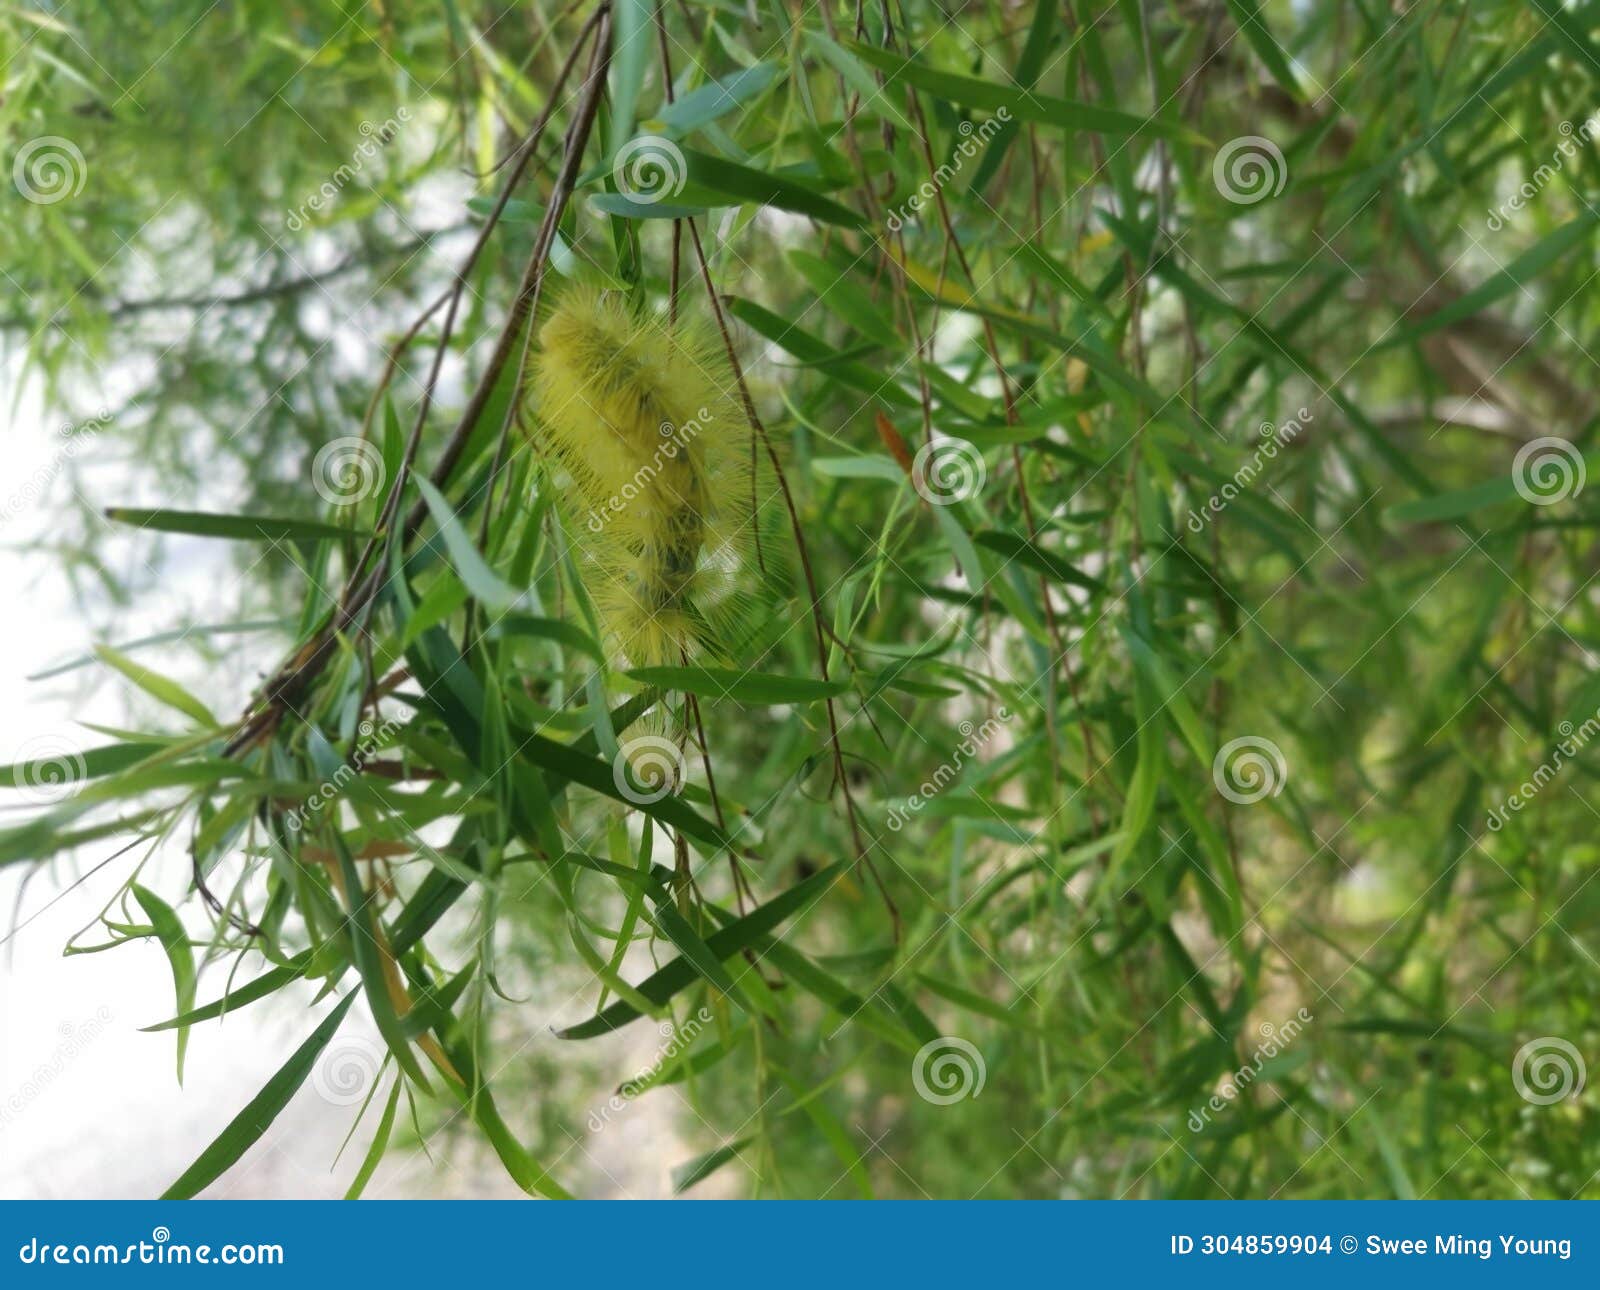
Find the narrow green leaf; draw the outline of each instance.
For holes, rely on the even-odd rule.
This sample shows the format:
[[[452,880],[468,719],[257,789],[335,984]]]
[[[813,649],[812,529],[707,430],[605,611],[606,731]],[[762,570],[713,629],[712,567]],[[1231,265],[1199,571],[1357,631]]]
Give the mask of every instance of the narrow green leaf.
[[[858,213],[792,180],[704,153],[684,149],[688,179],[706,189],[731,196],[743,202],[767,206],[809,216],[826,223],[859,228],[865,223]]]
[[[612,52],[609,70],[611,149],[614,155],[632,136],[637,101],[645,73],[655,49],[655,0],[614,0],[612,8]]]
[[[719,961],[724,961],[749,946],[810,903],[820,898],[837,878],[847,862],[839,861],[816,873],[745,916],[727,925],[706,939],[706,946]],[[698,978],[699,974],[685,958],[672,961],[640,983],[636,990],[659,1007]],[[618,1001],[584,1022],[557,1032],[564,1039],[584,1039],[607,1033],[638,1018],[641,1013],[624,1001]]]
[[[389,1141],[395,1119],[403,1083],[397,1078],[393,1084],[376,1132],[360,1167],[343,1199],[350,1200],[359,1199],[381,1160]]]
[[[1505,474],[1462,489],[1436,493],[1420,497],[1386,508],[1384,518],[1395,523],[1421,523],[1454,520],[1498,504],[1516,499],[1519,495],[1514,471],[1509,464]],[[1600,451],[1581,458],[1585,480],[1600,477]]]
[[[670,896],[657,900],[653,918],[658,928],[679,950],[695,970],[735,1004],[747,1010],[750,1006],[746,997],[719,958],[674,907]]]
[[[747,1137],[730,1143],[691,1160],[673,1170],[672,1177],[674,1194],[680,1195],[697,1185],[738,1155],[740,1151],[749,1146],[753,1139]]]
[[[411,1048],[390,993],[384,965],[385,948],[381,938],[382,930],[375,909],[364,888],[347,844],[339,832],[331,832],[347,903],[350,907],[347,924],[354,962],[362,981],[375,1024],[403,1072],[425,1090],[430,1086]]]
[[[41,758],[0,767],[0,788],[29,789],[45,784],[53,785],[85,781],[114,774],[166,749],[169,745],[162,743],[118,743],[54,757]]]
[[[489,633],[492,638],[518,637],[547,639],[587,654],[600,664],[605,662],[604,652],[594,638],[573,623],[529,614],[509,613],[496,619]]]
[[[1302,96],[1288,58],[1266,24],[1258,0],[1226,0],[1227,5],[1239,29],[1278,84],[1291,96],[1298,99]]]
[[[816,998],[847,1022],[860,1026],[905,1052],[914,1054],[921,1045],[896,1014],[875,996],[865,997],[853,991],[801,952],[770,936],[761,936],[754,941],[759,955],[795,984]]]
[[[777,63],[765,62],[724,76],[699,87],[670,104],[663,105],[646,125],[671,137],[679,137],[715,120],[761,94],[782,72]]]
[[[502,580],[488,565],[465,530],[448,502],[433,484],[418,474],[413,481],[422,495],[443,539],[450,563],[475,597],[489,608],[504,610],[520,605],[524,598]]]
[[[630,670],[627,675],[649,686],[753,705],[791,704],[819,700],[845,693],[851,688],[848,681],[785,676],[771,673],[720,668],[676,667],[650,667]]]
[[[127,658],[107,645],[95,647],[95,655],[119,672],[135,685],[162,703],[189,716],[204,727],[213,728],[217,725],[216,719],[206,706],[179,684]]]
[[[1600,213],[1591,208],[1549,234],[1507,266],[1444,307],[1397,331],[1375,348],[1382,350],[1409,342],[1472,316],[1536,279],[1563,257],[1590,237],[1600,221]]]
[[[869,294],[846,273],[842,273],[826,261],[804,250],[796,249],[789,252],[788,259],[822,301],[865,338],[887,348],[899,348],[903,343],[892,323],[872,300]]]
[[[1020,535],[997,530],[986,530],[975,534],[973,539],[977,544],[1059,581],[1097,591],[1106,591],[1106,586],[1102,581],[1079,570],[1060,557],[1041,549]]]
[[[350,992],[331,1012],[258,1093],[196,1160],[162,1195],[161,1199],[190,1199],[213,1182],[242,1157],[245,1152],[270,1126],[308,1077],[315,1062],[338,1028],[358,993]]]
[[[194,1007],[197,975],[193,954],[185,928],[175,912],[159,897],[136,882],[131,887],[132,893],[151,922],[168,958],[173,977],[177,1010],[180,1014]],[[187,1026],[178,1029],[176,1066],[178,1083],[182,1084],[184,1058],[189,1034]]]
[[[104,512],[109,520],[145,529],[232,540],[267,541],[316,541],[370,536],[370,532],[314,521],[261,516],[231,515],[160,509],[113,507]]]
[[[1005,108],[1014,118],[1051,126],[1114,135],[1132,135],[1142,132],[1188,142],[1206,143],[1204,137],[1187,128],[1078,101],[1061,98],[933,69],[919,62],[855,41],[848,48],[859,58],[887,74],[886,92],[899,80],[940,97],[973,108],[996,113]]]
[[[190,1026],[199,1022],[218,1018],[230,1012],[274,993],[303,976],[311,960],[310,952],[303,952],[292,959],[285,965],[273,968],[223,997],[159,1023],[141,1028],[145,1032],[157,1032]]]
[[[1056,0],[1037,0],[1029,32],[1012,77],[1019,89],[1031,91],[1043,69],[1046,57],[1053,46],[1060,16],[1061,6]],[[982,193],[999,169],[1019,128],[1019,123],[1013,120],[1005,123],[985,148],[980,166],[972,182],[973,191]]]
[[[814,473],[825,478],[874,479],[897,484],[903,483],[907,477],[905,470],[890,458],[880,454],[865,454],[857,456],[812,458],[810,465]]]
[[[918,981],[929,990],[962,1008],[973,1013],[990,1018],[1008,1026],[1024,1030],[1038,1032],[1040,1028],[1018,1016],[1014,1010],[976,993],[926,973],[918,973]]]
[[[677,220],[704,216],[715,206],[726,203],[691,204],[665,201],[651,202],[636,201],[621,193],[595,193],[588,198],[589,205],[602,213],[623,218],[639,220]]]

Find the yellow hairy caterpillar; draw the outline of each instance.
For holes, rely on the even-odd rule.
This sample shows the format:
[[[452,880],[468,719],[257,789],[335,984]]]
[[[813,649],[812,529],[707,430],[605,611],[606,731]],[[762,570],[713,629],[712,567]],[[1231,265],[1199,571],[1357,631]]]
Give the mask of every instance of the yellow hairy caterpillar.
[[[616,293],[573,287],[557,303],[541,327],[533,377],[542,446],[565,476],[563,500],[586,584],[610,641],[631,666],[676,665],[693,657],[721,654],[748,620],[748,593],[755,581],[757,506],[749,429],[720,339],[702,327],[634,310]]]

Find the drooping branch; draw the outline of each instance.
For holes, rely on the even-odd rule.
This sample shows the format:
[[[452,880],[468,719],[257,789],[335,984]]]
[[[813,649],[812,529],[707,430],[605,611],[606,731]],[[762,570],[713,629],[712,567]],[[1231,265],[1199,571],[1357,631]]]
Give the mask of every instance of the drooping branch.
[[[336,611],[262,689],[225,749],[232,756],[275,728],[283,713],[305,693],[334,655],[341,635],[355,626],[363,627],[388,573],[384,560],[368,569],[381,541],[404,544],[422,523],[427,509],[419,497],[398,529],[394,528],[405,486],[419,451],[429,410],[459,301],[470,273],[503,214],[559,104],[561,92],[581,52],[593,42],[590,68],[566,140],[563,162],[510,311],[477,384],[431,472],[430,478],[439,487],[446,485],[478,425],[538,299],[556,227],[570,197],[599,106],[609,64],[610,28],[608,5],[602,3],[586,23],[551,90],[550,100],[530,131],[485,226],[457,273],[435,357],[401,465],[391,484],[376,532],[354,565]]]

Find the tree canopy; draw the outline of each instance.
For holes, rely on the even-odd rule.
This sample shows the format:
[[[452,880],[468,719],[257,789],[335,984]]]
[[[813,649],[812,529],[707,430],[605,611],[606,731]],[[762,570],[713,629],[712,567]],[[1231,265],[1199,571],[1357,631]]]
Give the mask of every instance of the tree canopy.
[[[382,1067],[354,1104],[357,1194],[394,1135],[471,1124],[520,1188],[544,1197],[607,1190],[590,1161],[597,1087],[668,1102],[693,1146],[674,1179],[763,1196],[1593,1196],[1600,1165],[1582,1085],[1595,1025],[1597,622],[1594,527],[1598,4],[1552,0],[1149,0],[819,5],[724,0],[138,3],[0,11],[0,123],[16,194],[0,227],[4,344],[66,418],[39,561],[133,597],[97,554],[108,520],[159,554],[177,534],[237,544],[239,577],[212,619],[130,642],[110,626],[76,667],[109,669],[139,701],[137,727],[18,753],[0,777],[23,810],[0,834],[0,864],[114,864],[127,883],[74,950],[156,939],[172,961],[175,1000],[151,1000],[152,1045],[184,1036],[301,981],[320,987],[303,1042],[170,1192],[202,1193],[330,1060],[353,1007],[383,1036]],[[230,665],[230,631],[271,639],[281,661],[265,678]],[[152,855],[185,855],[182,885],[140,879]],[[655,1030],[643,1070],[604,1037]],[[210,660],[204,689],[171,678],[195,651]]]

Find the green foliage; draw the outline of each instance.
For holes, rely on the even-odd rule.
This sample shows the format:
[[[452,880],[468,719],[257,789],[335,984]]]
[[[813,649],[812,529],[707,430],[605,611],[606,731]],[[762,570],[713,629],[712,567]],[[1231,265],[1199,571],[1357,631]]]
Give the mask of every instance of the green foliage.
[[[173,1191],[189,1195],[220,1176],[303,1083],[358,991],[393,1058],[361,1113],[360,1192],[406,1103],[477,1127],[520,1187],[542,1196],[605,1188],[578,1151],[591,1098],[551,1072],[583,1069],[601,1035],[676,1020],[649,1067],[601,1074],[679,1111],[695,1150],[674,1178],[766,1196],[1592,1196],[1599,1163],[1591,1100],[1526,1097],[1551,1039],[1600,1056],[1595,1010],[1597,649],[1593,492],[1577,486],[1594,455],[1596,4],[1351,0],[938,5],[347,5],[258,3],[210,10],[145,2],[135,18],[5,13],[5,139],[70,138],[89,168],[81,193],[20,207],[0,234],[18,333],[65,398],[90,364],[128,365],[140,390],[103,438],[161,464],[234,454],[251,482],[115,518],[273,553],[245,599],[297,597],[282,668],[251,696],[231,674],[200,695],[162,674],[162,645],[94,657],[167,709],[158,727],[64,759],[75,789],[0,836],[4,864],[139,842],[108,942],[155,938],[173,962],[178,1038],[304,980],[343,998]],[[602,635],[524,378],[537,319],[570,281],[703,317],[729,339],[753,453],[782,471],[760,530],[771,608],[735,665],[631,668]],[[162,845],[189,853],[194,882],[161,898],[137,883],[140,857]],[[0,775],[23,795],[63,769],[27,760]],[[401,124],[345,179],[369,122]],[[554,1025],[564,1054],[520,1054]],[[332,181],[328,206],[286,221]]]

